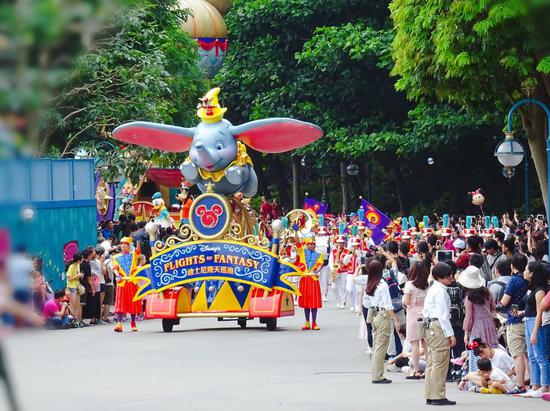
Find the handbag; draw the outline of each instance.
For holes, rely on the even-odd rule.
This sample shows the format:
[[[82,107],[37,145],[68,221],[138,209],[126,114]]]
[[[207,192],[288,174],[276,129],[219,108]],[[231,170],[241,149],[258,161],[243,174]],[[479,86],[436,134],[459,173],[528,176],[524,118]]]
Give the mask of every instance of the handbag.
[[[85,287],[81,284],[78,284],[77,291],[80,296],[84,295],[86,291]]]

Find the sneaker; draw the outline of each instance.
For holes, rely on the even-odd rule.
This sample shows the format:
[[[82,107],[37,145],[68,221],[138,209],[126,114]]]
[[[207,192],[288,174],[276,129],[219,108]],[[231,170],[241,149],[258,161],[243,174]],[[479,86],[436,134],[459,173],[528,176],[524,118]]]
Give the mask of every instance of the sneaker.
[[[518,394],[518,396],[525,398],[540,398],[542,397],[542,393],[540,389],[536,390],[531,389],[526,392],[522,394]]]
[[[506,392],[506,395],[515,395],[522,394],[526,393],[526,388],[524,387],[515,386],[513,390]]]
[[[491,394],[491,392],[489,388],[483,387],[480,389],[480,392],[483,394]]]
[[[135,322],[136,321],[131,321],[131,331],[133,332],[137,332],[138,330],[137,326]]]
[[[118,321],[115,325],[114,330],[116,332],[121,333],[123,331],[122,324],[119,322]]]
[[[493,394],[504,394],[504,392],[499,389],[495,388],[490,388],[490,393]]]
[[[314,323],[313,321],[311,329],[314,330],[320,330],[320,328],[315,321]]]
[[[322,301],[325,302],[328,300],[327,297],[323,297]]]
[[[307,321],[302,328],[302,330],[310,330],[311,328],[310,323],[311,322]]]

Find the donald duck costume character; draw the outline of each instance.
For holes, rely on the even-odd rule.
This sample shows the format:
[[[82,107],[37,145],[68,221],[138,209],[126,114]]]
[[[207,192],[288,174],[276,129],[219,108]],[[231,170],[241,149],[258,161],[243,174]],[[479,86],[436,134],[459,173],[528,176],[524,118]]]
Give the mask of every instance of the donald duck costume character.
[[[154,206],[153,210],[155,218],[155,222],[160,226],[161,232],[161,238],[163,238],[168,235],[169,235],[174,223],[173,219],[171,217],[169,212],[166,207],[163,199],[160,192],[155,192],[152,197],[152,202]]]

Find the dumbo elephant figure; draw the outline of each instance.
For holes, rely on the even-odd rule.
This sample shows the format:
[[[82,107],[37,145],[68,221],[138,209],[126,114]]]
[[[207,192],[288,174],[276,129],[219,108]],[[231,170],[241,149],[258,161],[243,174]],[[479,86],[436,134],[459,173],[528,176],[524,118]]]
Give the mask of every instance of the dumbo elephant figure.
[[[219,88],[215,88],[200,99],[197,114],[203,121],[196,127],[188,128],[145,122],[132,122],[117,127],[113,133],[114,139],[171,152],[180,152],[189,151],[189,155],[180,168],[186,182],[197,184],[202,193],[211,190],[216,193],[226,195],[242,192],[247,198],[256,195],[258,180],[251,160],[247,153],[245,144],[258,151],[265,153],[280,153],[304,146],[320,138],[323,134],[322,129],[313,124],[286,118],[272,118],[254,121],[236,126],[222,118],[227,108],[221,108],[218,102]]]

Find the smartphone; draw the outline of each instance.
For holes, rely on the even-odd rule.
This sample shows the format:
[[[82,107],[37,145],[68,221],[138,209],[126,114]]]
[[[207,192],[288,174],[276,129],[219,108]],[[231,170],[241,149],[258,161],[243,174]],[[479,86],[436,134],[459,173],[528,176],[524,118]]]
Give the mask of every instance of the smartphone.
[[[510,311],[512,312],[520,310],[519,309],[519,305],[517,304],[512,304],[510,307]]]
[[[367,265],[366,264],[366,259],[367,261],[366,257],[362,256],[360,258],[360,264],[363,266]]]
[[[452,250],[437,250],[436,255],[437,261],[440,262],[450,261],[454,260],[454,251]]]

